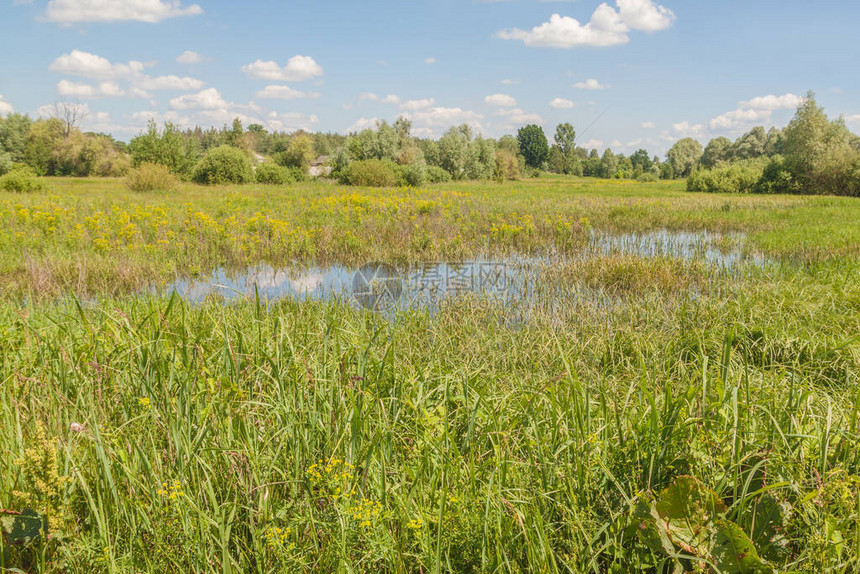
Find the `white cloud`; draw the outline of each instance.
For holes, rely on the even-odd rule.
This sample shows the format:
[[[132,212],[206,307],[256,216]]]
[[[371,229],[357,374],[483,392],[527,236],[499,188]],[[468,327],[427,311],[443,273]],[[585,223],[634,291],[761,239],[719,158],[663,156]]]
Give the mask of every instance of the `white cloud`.
[[[503,39],[523,41],[526,46],[561,48],[570,48],[582,46],[605,47],[629,43],[628,31],[635,30],[651,32],[665,29],[671,26],[676,16],[668,9],[650,0],[616,0],[617,10],[606,3],[601,3],[593,13],[589,22],[584,24],[572,17],[553,14],[548,21],[529,30],[514,28],[498,32],[497,36]]]
[[[675,19],[674,13],[670,10],[662,6],[656,4],[651,0],[616,0],[622,21],[632,29],[649,32],[664,30],[671,27]]]
[[[225,109],[231,106],[223,99],[220,93],[216,88],[210,88],[194,94],[187,94],[170,100],[170,107],[175,110],[208,109]]]
[[[517,104],[517,100],[510,95],[502,94],[496,94],[485,97],[484,101],[488,104],[493,106],[504,107],[515,107]]]
[[[280,113],[272,111],[268,114],[266,123],[269,129],[281,131],[290,132],[301,130],[308,131],[313,131],[319,122],[319,118],[315,114],[307,115],[300,113],[293,112],[285,113]]]
[[[860,114],[852,114],[850,115],[844,115],[843,118],[845,122],[855,124],[860,124]],[[0,100],[2,100],[2,96],[0,96]],[[0,106],[2,106],[2,102],[0,102]]]
[[[321,94],[314,92],[305,92],[294,89],[286,85],[269,85],[256,93],[256,98],[267,99],[282,99],[289,100],[307,98],[316,98]]]
[[[546,122],[539,114],[525,112],[524,110],[517,108],[512,108],[508,109],[502,109],[497,112],[496,115],[506,119],[506,125],[519,127],[528,124],[542,124]]]
[[[732,130],[741,129],[754,123],[768,121],[773,113],[769,110],[742,109],[738,109],[726,113],[711,119],[709,124],[712,130]]]
[[[416,112],[413,119],[423,127],[434,128],[447,128],[455,125],[464,124],[469,124],[480,128],[479,120],[484,116],[470,110],[464,110],[458,107],[454,108],[442,107],[434,107]]]
[[[346,133],[359,132],[365,129],[374,129],[380,121],[378,117],[367,118],[361,117],[344,132]]]
[[[203,62],[204,59],[202,55],[194,51],[186,50],[176,58],[177,62],[182,64],[191,65]]]
[[[425,98],[421,99],[409,100],[400,104],[400,109],[408,111],[414,111],[427,108],[433,106],[435,102],[434,98]]]
[[[584,25],[574,18],[553,14],[548,21],[528,31],[515,28],[498,32],[498,37],[508,40],[522,40],[526,46],[564,48],[570,48],[580,46],[592,46],[603,47],[624,44],[630,40],[627,34],[628,29],[621,20],[617,12],[606,4],[601,4],[594,13],[590,22]]]
[[[198,90],[202,88],[205,83],[198,79],[190,77],[179,77],[172,74],[167,76],[151,77],[145,77],[137,81],[135,85],[144,90]]]
[[[756,97],[746,101],[740,101],[738,109],[727,112],[710,120],[709,126],[712,130],[733,131],[742,131],[756,124],[766,123],[770,121],[774,111],[794,109],[802,103],[803,98],[791,93],[781,95],[771,95]]]
[[[705,133],[705,127],[701,124],[691,124],[685,120],[684,122],[676,123],[672,125],[674,133],[679,137],[684,138],[688,137],[695,138],[699,138],[703,137]]]
[[[603,140],[594,139],[590,139],[582,144],[582,147],[586,149],[593,149],[602,148],[604,143]]]
[[[81,22],[105,22],[129,20],[153,23],[169,18],[183,16],[203,14],[203,10],[197,3],[184,7],[176,0],[50,0],[45,13],[45,18],[50,21],[67,24]]]
[[[771,95],[756,97],[750,100],[740,102],[739,108],[743,109],[766,110],[771,111],[778,110],[795,109],[803,102],[803,98],[792,93],[788,93],[781,96]]]
[[[381,99],[382,103],[398,105],[401,103],[401,98],[394,94],[390,94]]]
[[[647,129],[652,129],[656,127],[656,125],[652,122],[648,121],[641,123],[641,127]]]
[[[590,78],[585,81],[574,84],[574,88],[585,90],[603,90],[611,87],[607,84],[603,84],[593,78]]]
[[[84,84],[71,82],[66,80],[61,80],[57,85],[57,93],[62,96],[81,98],[116,97],[125,95],[125,93],[116,82],[110,81],[101,82],[97,85]]]
[[[278,81],[302,81],[323,75],[323,68],[310,56],[296,55],[290,58],[286,65],[282,67],[275,61],[264,61],[260,59],[253,63],[242,66],[241,70],[251,78]]]
[[[557,109],[570,109],[574,107],[574,102],[570,100],[562,98],[555,98],[549,103],[550,107]]]
[[[4,99],[4,97],[0,94],[0,115],[9,114],[13,113],[14,109],[12,105]]]
[[[104,57],[78,50],[73,50],[69,53],[64,54],[53,61],[49,66],[49,70],[69,75],[84,77],[94,79],[109,79],[132,78],[142,75],[145,64],[138,61],[131,61],[126,64],[114,64]]]
[[[361,101],[377,101],[379,98],[377,94],[369,92],[365,92],[361,94],[360,94],[358,98]]]
[[[506,85],[515,85],[520,83],[519,80],[507,79],[501,80],[501,84]]]
[[[436,63],[436,58],[432,57],[431,57],[424,59],[425,64],[429,64],[428,65]]]

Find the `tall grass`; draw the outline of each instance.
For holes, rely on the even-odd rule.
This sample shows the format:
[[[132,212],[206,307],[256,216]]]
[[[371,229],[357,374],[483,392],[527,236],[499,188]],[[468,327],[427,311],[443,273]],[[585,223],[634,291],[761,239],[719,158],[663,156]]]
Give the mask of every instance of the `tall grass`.
[[[689,475],[716,492],[727,508],[724,519],[740,527],[771,567],[797,571],[854,571],[860,555],[857,442],[860,299],[856,264],[831,265],[826,276],[754,269],[745,277],[730,277],[712,294],[678,297],[664,279],[617,292],[616,306],[569,299],[517,322],[504,321],[506,309],[463,299],[434,316],[409,312],[393,320],[333,304],[292,302],[186,305],[178,299],[117,299],[94,305],[2,306],[4,349],[0,363],[0,443],[0,506],[16,509],[27,495],[33,508],[49,511],[56,537],[46,544],[4,548],[4,567],[75,571],[229,571],[595,572],[708,568],[705,556],[657,553],[627,528],[638,504]]]

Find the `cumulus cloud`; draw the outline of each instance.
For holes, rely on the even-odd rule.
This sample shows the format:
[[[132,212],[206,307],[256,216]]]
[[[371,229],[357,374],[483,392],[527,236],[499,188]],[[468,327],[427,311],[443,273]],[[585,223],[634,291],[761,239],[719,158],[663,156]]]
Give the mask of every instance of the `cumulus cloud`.
[[[542,124],[546,122],[539,114],[526,112],[524,110],[517,108],[511,108],[507,109],[501,109],[495,114],[498,116],[506,120],[505,125],[508,126],[515,126],[517,127],[528,124]]]
[[[315,114],[308,115],[294,112],[280,113],[273,111],[267,115],[266,120],[267,127],[271,130],[290,132],[302,130],[307,131],[313,131],[316,127],[320,120]]]
[[[118,63],[111,63],[108,59],[98,55],[78,50],[72,50],[71,52],[60,56],[50,64],[49,69],[63,74],[96,79],[109,79],[132,78],[142,75],[145,67],[144,63],[137,61],[131,61],[126,64]]]
[[[500,84],[507,85],[515,85],[521,83],[517,80],[509,79],[503,79]]]
[[[803,98],[792,93],[788,93],[781,96],[771,95],[756,97],[750,100],[740,102],[740,108],[745,109],[766,110],[770,111],[791,109],[795,109],[803,102]]]
[[[433,107],[421,111],[415,112],[412,119],[422,127],[431,128],[447,128],[454,125],[467,124],[480,128],[480,121],[483,117],[482,115],[470,110],[465,110],[458,107],[451,108],[447,107]]]
[[[71,82],[67,80],[61,80],[57,85],[57,92],[60,96],[80,98],[117,97],[125,95],[125,91],[114,81],[107,81],[94,85]]]
[[[574,102],[570,100],[562,98],[555,98],[549,103],[550,107],[557,109],[570,109],[574,107]]]
[[[365,129],[374,129],[380,121],[378,117],[366,118],[360,118],[348,128],[347,127],[346,133],[360,132]]]
[[[276,61],[264,61],[260,59],[253,63],[242,66],[241,70],[251,78],[278,81],[302,81],[323,75],[323,68],[310,56],[297,55],[290,58],[282,68]]]
[[[377,101],[379,98],[377,94],[369,92],[364,92],[357,97],[361,101]]]
[[[410,111],[414,111],[427,108],[433,106],[435,102],[434,98],[425,98],[419,99],[409,100],[401,104],[400,107],[403,110]]]
[[[602,148],[604,143],[603,140],[595,139],[590,139],[582,144],[582,147],[586,149],[593,149]]]
[[[616,1],[622,21],[631,29],[649,32],[661,31],[671,27],[675,19],[674,13],[670,10],[650,0],[616,0]]]
[[[168,18],[203,14],[203,9],[195,3],[185,7],[177,0],[50,0],[45,13],[45,18],[49,21],[66,24],[88,22],[137,21],[151,23],[156,23]]]
[[[571,48],[581,46],[604,47],[629,43],[629,31],[634,30],[652,32],[666,29],[674,23],[675,16],[672,11],[650,0],[616,0],[617,9],[605,3],[600,4],[592,15],[588,23],[584,24],[572,17],[553,14],[548,21],[529,30],[524,30],[517,28],[502,30],[496,35],[502,39],[523,41],[526,46],[561,48]]]
[[[791,93],[781,95],[766,95],[739,102],[739,107],[735,110],[727,112],[710,120],[710,128],[714,130],[731,131],[740,131],[758,123],[765,123],[770,121],[774,111],[794,109],[802,103],[803,98]]]
[[[401,98],[394,94],[390,94],[381,99],[382,103],[398,105],[401,103]]]
[[[7,102],[1,94],[0,96],[0,115],[10,114],[14,112],[14,108],[11,103]]]
[[[702,138],[705,134],[705,127],[701,124],[691,124],[686,121],[672,124],[674,134],[678,137],[684,138],[688,137],[695,138]]]
[[[603,84],[593,78],[590,78],[585,81],[576,83],[574,85],[575,88],[585,90],[603,90],[611,87],[607,84]]]
[[[176,58],[177,62],[182,64],[191,65],[203,62],[204,59],[202,55],[194,51],[186,50]]]
[[[224,109],[231,106],[223,98],[220,93],[216,88],[210,88],[194,94],[187,94],[170,100],[170,107],[175,110],[208,109]]]
[[[305,92],[291,88],[290,86],[284,85],[269,85],[256,93],[256,98],[267,99],[282,99],[289,100],[307,98],[314,98],[319,97],[320,94],[315,92]]]
[[[424,59],[425,64],[432,64],[436,63],[436,59],[437,58],[431,57]]]
[[[647,129],[652,129],[656,127],[656,125],[652,122],[648,121],[641,123],[641,127]]]
[[[502,94],[498,94],[490,95],[485,97],[484,101],[488,104],[493,106],[502,107],[515,107],[517,104],[517,100],[511,96],[506,94]]]
[[[173,75],[153,77],[144,77],[137,81],[135,85],[144,90],[176,90],[180,91],[187,90],[198,90],[203,87],[204,82],[198,79],[190,77],[180,77]]]

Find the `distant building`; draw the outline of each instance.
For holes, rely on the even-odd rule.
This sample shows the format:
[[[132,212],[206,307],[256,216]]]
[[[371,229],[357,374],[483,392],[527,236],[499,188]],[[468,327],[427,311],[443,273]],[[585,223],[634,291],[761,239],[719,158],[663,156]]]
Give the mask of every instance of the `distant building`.
[[[308,174],[313,177],[329,176],[332,172],[332,168],[330,165],[326,165],[331,156],[319,156],[311,162]]]

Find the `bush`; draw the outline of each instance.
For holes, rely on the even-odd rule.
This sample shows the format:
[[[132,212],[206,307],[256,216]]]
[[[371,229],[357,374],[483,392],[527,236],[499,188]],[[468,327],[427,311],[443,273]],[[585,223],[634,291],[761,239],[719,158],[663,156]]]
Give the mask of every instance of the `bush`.
[[[139,192],[156,191],[163,191],[168,192],[174,190],[177,186],[178,182],[176,177],[172,174],[167,166],[159,164],[148,163],[144,163],[137,168],[129,172],[126,179],[126,185],[133,191]]]
[[[194,170],[192,179],[199,184],[214,185],[232,183],[240,184],[254,182],[253,166],[248,155],[240,149],[227,145],[217,147],[209,151],[198,163]]]
[[[413,187],[419,187],[425,184],[427,180],[427,166],[422,162],[414,162],[414,163],[401,167],[401,169],[403,180],[403,184]]]
[[[5,174],[12,170],[12,166],[13,164],[12,160],[11,155],[5,152],[0,152],[0,176]]]
[[[795,193],[800,190],[795,179],[789,169],[783,156],[777,155],[772,158],[764,169],[761,177],[755,187],[755,192],[764,194]]]
[[[342,182],[354,186],[379,187],[393,187],[397,185],[398,181],[396,164],[389,160],[371,159],[353,162],[342,172],[341,177]]]
[[[256,181],[259,183],[273,185],[284,185],[296,182],[296,180],[291,172],[288,168],[272,163],[265,163],[257,167],[256,174]]]
[[[764,170],[764,163],[761,159],[741,161],[718,168],[707,170],[696,170],[687,178],[687,191],[698,192],[723,193],[751,193],[755,191],[757,184],[761,178]]]
[[[444,169],[440,167],[431,165],[426,168],[427,181],[430,183],[446,183],[450,181],[451,177],[449,173]]]
[[[637,181],[643,183],[653,183],[658,181],[658,176],[653,173],[649,172],[645,172],[640,175],[636,178]]]
[[[23,168],[17,167],[0,177],[0,191],[19,193],[25,193],[36,192],[45,190],[45,186],[43,182],[31,168]]]

